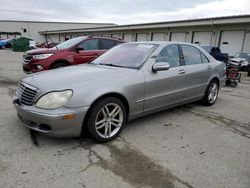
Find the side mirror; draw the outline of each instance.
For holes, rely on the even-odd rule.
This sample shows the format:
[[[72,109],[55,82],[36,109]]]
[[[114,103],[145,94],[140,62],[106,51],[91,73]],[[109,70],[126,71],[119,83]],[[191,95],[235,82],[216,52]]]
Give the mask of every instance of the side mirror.
[[[162,71],[168,70],[170,67],[169,63],[165,62],[159,62],[155,63],[152,67],[152,70],[153,72]]]
[[[85,49],[83,47],[79,46],[77,47],[76,48],[76,52],[79,53],[79,51],[83,51]]]

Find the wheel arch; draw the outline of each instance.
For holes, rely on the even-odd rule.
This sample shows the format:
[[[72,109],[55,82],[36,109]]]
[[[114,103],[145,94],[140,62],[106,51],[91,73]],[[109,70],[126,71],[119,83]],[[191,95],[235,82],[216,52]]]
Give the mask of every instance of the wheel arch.
[[[211,81],[216,81],[220,89],[220,81],[218,77],[216,76],[212,77],[212,78],[209,83],[211,83]]]
[[[69,61],[64,59],[60,59],[53,61],[49,67],[50,70],[55,64],[60,63],[65,63],[67,66],[70,65]]]
[[[107,93],[102,95],[97,98],[91,103],[90,107],[87,112],[83,121],[83,126],[82,130],[83,130],[87,127],[85,126],[88,120],[89,114],[90,113],[93,106],[95,104],[100,100],[107,97],[114,97],[119,99],[123,103],[126,110],[127,117],[126,121],[128,120],[129,112],[129,105],[128,101],[125,96],[119,93],[115,92],[110,92],[112,93]]]

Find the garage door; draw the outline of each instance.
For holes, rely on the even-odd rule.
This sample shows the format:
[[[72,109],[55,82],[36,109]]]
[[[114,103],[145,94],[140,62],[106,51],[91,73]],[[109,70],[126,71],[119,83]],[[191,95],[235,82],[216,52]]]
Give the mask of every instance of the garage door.
[[[172,32],[171,35],[171,41],[186,42],[186,32]]]
[[[165,39],[165,33],[153,33],[153,35],[152,40],[155,41],[164,41]]]
[[[64,35],[60,35],[60,39],[59,37],[60,42],[64,42],[65,40],[65,36]]]
[[[100,36],[105,37],[111,37],[111,34],[103,34]]]
[[[115,38],[121,38],[121,35],[119,34],[112,34],[112,37]]]
[[[245,52],[250,53],[250,33],[248,33],[250,32],[246,33],[244,44],[243,52]]]
[[[148,39],[148,34],[146,33],[138,33],[137,36],[137,41],[147,41]]]
[[[125,34],[124,35],[123,40],[127,42],[131,42],[132,40],[132,34],[127,33]]]
[[[221,35],[220,46],[222,52],[225,53],[229,53],[230,56],[233,56],[235,53],[240,52],[241,52],[243,46],[243,42],[245,33],[244,31],[222,31]]]
[[[10,39],[10,38],[14,38],[14,35],[12,34],[7,34],[7,38]]]
[[[1,34],[1,39],[7,39],[7,34]]]
[[[212,33],[213,32],[194,32],[193,39],[193,43],[201,46],[209,46],[211,45]]]

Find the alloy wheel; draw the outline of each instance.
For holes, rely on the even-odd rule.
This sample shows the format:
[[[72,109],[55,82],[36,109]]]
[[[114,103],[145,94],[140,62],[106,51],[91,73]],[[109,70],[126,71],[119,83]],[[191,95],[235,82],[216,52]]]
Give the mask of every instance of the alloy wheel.
[[[208,100],[211,104],[215,102],[217,98],[218,94],[218,86],[216,82],[213,82],[210,87],[209,90],[208,96]]]
[[[96,131],[100,137],[105,138],[110,138],[118,133],[122,125],[124,118],[123,112],[121,107],[117,104],[113,103],[108,103],[98,112],[95,121],[95,127]]]

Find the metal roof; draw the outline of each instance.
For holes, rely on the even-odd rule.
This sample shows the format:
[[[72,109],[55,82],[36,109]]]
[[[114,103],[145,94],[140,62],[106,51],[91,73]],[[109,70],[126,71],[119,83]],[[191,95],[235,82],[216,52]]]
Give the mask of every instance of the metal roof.
[[[43,34],[48,34],[67,33],[71,33],[76,32],[74,33],[82,32],[86,32],[107,31],[116,31],[125,30],[144,29],[148,29],[163,28],[193,26],[209,25],[230,24],[245,23],[249,23],[250,25],[250,14],[246,15],[227,16],[219,17],[204,18],[192,19],[183,20],[169,21],[162,22],[142,23],[138,24],[120,25],[109,26],[97,27],[85,28],[73,29],[57,30],[41,31],[38,33]]]
[[[90,22],[68,22],[52,21],[39,21],[33,20],[35,21],[29,20],[0,20],[0,22],[19,22],[34,23],[51,23],[66,24],[90,24],[105,25],[116,25],[118,24],[110,23],[100,23],[96,22],[98,23],[92,22],[94,23]]]

